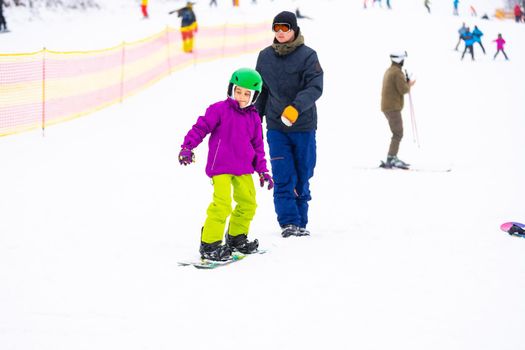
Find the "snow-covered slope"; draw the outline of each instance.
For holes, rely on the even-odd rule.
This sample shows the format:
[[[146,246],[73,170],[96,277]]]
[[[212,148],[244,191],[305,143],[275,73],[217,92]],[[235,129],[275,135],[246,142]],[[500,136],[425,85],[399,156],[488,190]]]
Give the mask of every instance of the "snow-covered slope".
[[[243,2],[238,10],[219,0],[221,7],[211,10],[203,0],[195,6],[200,24],[272,18],[279,10],[299,8],[315,20],[299,22],[308,45],[316,49],[325,72],[325,91],[319,102],[318,163],[313,180],[309,239],[280,238],[270,191],[258,189],[258,210],[250,232],[270,253],[249,258],[226,268],[208,271],[177,267],[177,261],[197,255],[200,228],[213,191],[204,172],[207,148],[204,142],[196,151],[197,163],[185,168],[178,164],[177,155],[183,136],[208,105],[225,97],[226,84],[233,69],[255,65],[256,54],[203,64],[178,72],[123,103],[88,116],[47,128],[45,138],[38,131],[0,138],[0,348],[8,350],[111,349],[229,349],[237,347],[260,349],[491,349],[520,350],[525,342],[525,303],[520,296],[525,288],[525,241],[507,236],[497,228],[504,221],[524,221],[525,169],[523,158],[525,121],[523,117],[525,26],[513,22],[451,16],[451,5],[435,3],[435,13],[429,15],[421,2],[392,0],[393,9],[371,8],[364,10],[361,1],[323,0]],[[176,19],[163,14],[183,2],[150,3],[152,20],[142,21],[138,6],[129,13],[88,11],[79,18],[68,12],[69,19],[35,20],[26,26],[12,17],[12,32],[0,35],[1,52],[33,51],[45,46],[58,50],[99,48],[150,35],[167,24],[176,25]],[[419,149],[412,141],[408,100],[404,111],[405,135],[399,157],[416,165],[453,167],[450,173],[369,170],[385,157],[390,134],[379,108],[381,78],[389,63],[388,52],[395,47],[408,50],[407,68],[417,79],[412,94],[421,144]],[[476,48],[477,61],[461,60],[455,50],[457,31],[463,21],[484,31],[485,56]],[[505,36],[510,61],[492,60],[497,32]],[[81,41],[63,35],[65,27]]]

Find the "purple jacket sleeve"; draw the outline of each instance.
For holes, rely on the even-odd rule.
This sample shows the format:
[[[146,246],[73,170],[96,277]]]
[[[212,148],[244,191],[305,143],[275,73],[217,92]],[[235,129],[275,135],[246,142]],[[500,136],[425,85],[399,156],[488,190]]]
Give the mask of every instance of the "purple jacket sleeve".
[[[192,127],[187,134],[181,147],[186,148],[191,150],[197,147],[204,139],[207,135],[213,131],[218,124],[220,120],[219,114],[214,112],[214,111],[211,105],[206,111],[205,115],[199,117],[197,121]]]
[[[254,133],[252,140],[252,144],[255,151],[255,156],[253,165],[256,172],[261,173],[268,172],[265,156],[264,143],[262,129],[262,125],[260,117],[257,113],[254,113],[254,120],[255,124]]]

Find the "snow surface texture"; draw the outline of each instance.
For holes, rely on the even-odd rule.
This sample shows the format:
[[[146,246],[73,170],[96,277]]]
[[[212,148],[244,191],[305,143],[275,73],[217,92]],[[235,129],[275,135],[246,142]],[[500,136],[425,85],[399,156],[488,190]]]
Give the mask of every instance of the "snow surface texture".
[[[319,102],[318,163],[312,183],[310,222],[311,238],[280,238],[270,191],[258,189],[258,209],[250,235],[271,251],[210,272],[177,265],[177,261],[198,256],[199,233],[213,190],[204,172],[207,149],[206,141],[196,151],[196,163],[186,168],[179,165],[176,157],[184,135],[209,104],[224,98],[229,75],[238,67],[255,65],[256,54],[200,65],[177,72],[143,92],[97,113],[48,128],[43,138],[38,131],[0,138],[0,346],[1,350],[142,349],[349,349],[522,350],[525,343],[525,242],[501,232],[498,225],[506,221],[525,221],[524,104],[525,25],[499,21],[452,15],[452,2],[433,4],[434,14],[428,15],[422,1],[392,0],[393,10],[378,7],[363,10],[361,1],[257,1],[241,0],[241,8],[235,10],[222,0],[219,9],[209,9],[207,0],[195,5],[200,25],[234,20],[247,21],[272,18],[278,11],[298,7],[315,20],[299,22],[308,45],[316,49],[325,72],[325,91]],[[62,18],[51,12],[25,24],[23,13],[8,9],[6,16],[13,32],[0,35],[1,52],[35,51],[44,46],[56,50],[100,48],[145,37],[179,21],[165,13],[183,2],[151,3],[151,20],[141,20],[139,6],[115,6],[106,13],[88,10],[79,18],[68,12]],[[390,135],[385,118],[379,110],[382,75],[389,65],[388,52],[399,47],[409,51],[406,66],[417,81],[412,92],[421,145],[419,150],[412,141],[408,103],[404,108],[405,134],[399,157],[418,166],[452,166],[450,174],[360,169],[377,166],[386,156]],[[462,20],[483,30],[487,56],[476,47],[477,61],[461,60],[454,49]],[[492,60],[497,33],[503,33],[510,61]]]

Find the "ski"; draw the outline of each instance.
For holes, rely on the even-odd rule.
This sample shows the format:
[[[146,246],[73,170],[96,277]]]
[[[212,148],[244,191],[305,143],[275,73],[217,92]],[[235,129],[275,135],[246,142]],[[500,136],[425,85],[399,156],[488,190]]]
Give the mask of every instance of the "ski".
[[[250,254],[244,254],[237,252],[233,253],[230,259],[223,261],[219,261],[204,259],[183,261],[178,262],[178,266],[192,266],[198,269],[213,269],[231,264],[239,261],[245,258],[249,255],[260,254],[266,254],[267,250],[262,249]]]
[[[395,171],[418,172],[425,172],[444,173],[452,172],[452,168],[446,167],[434,167],[416,166],[402,167],[404,168],[396,167],[388,167],[384,166],[383,160],[380,165],[376,167],[371,166],[369,167],[354,167],[354,169],[365,170],[378,170]]]
[[[501,230],[508,233],[509,235],[517,237],[525,238],[525,224],[520,223],[516,222],[506,222],[502,224],[501,223],[500,228]]]

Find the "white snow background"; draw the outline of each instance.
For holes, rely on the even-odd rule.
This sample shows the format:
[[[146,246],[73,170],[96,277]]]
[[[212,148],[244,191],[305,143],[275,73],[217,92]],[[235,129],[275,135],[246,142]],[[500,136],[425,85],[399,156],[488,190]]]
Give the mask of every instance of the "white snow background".
[[[0,350],[206,349],[353,349],[520,350],[525,348],[525,240],[511,237],[498,229],[504,221],[525,221],[524,185],[525,113],[525,25],[511,21],[483,20],[467,15],[467,2],[460,4],[461,17],[452,16],[452,2],[434,2],[432,16],[427,13],[422,1],[392,0],[393,9],[362,7],[362,1],[334,0],[259,0],[257,5],[241,0],[241,8],[233,9],[228,1],[219,0],[219,9],[209,8],[207,0],[194,5],[200,26],[232,21],[257,22],[298,6],[315,20],[299,22],[307,44],[316,50],[325,73],[325,91],[318,103],[318,163],[311,184],[310,237],[282,239],[280,235],[270,191],[258,188],[258,210],[249,235],[271,251],[210,272],[176,265],[178,261],[198,256],[200,231],[213,190],[204,172],[207,150],[207,139],[196,151],[196,163],[188,167],[179,166],[177,156],[184,136],[208,105],[225,98],[228,80],[233,70],[243,66],[254,67],[257,53],[193,66],[177,72],[120,104],[47,129],[0,138]],[[103,48],[145,37],[179,21],[166,11],[182,6],[183,1],[151,2],[149,20],[142,20],[138,2],[113,1],[100,9],[78,13],[57,10],[40,12],[36,18],[21,9],[5,9],[10,33],[0,35],[0,52],[28,52],[46,48],[63,51]],[[407,49],[406,69],[417,79],[412,94],[421,148],[412,141],[408,96],[404,108],[405,135],[399,157],[419,167],[452,167],[451,173],[372,170],[386,155],[390,133],[379,105],[382,77],[389,64],[389,50]],[[461,21],[481,28],[487,56],[477,46],[475,63],[454,50]],[[503,33],[510,61],[492,59],[497,33]]]

